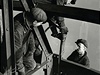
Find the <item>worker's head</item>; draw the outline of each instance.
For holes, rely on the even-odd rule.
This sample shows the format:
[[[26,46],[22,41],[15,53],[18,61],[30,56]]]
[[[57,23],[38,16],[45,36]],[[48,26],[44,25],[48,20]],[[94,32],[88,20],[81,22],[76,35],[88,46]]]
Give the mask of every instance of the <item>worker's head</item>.
[[[46,14],[42,9],[38,8],[32,8],[31,11],[31,13],[27,13],[26,16],[26,17],[30,23],[32,23],[33,26],[39,26],[40,25],[47,20],[47,15]]]
[[[79,39],[75,42],[79,48],[80,51],[86,51],[86,50],[88,47],[87,41],[83,39]]]

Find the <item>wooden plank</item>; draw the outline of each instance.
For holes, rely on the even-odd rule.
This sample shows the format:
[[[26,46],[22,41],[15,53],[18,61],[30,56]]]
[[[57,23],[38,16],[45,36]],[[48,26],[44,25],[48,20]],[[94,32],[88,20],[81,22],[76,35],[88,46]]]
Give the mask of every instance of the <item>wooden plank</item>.
[[[27,73],[25,74],[28,75],[39,75],[37,74],[42,75],[43,74],[44,75],[43,72],[44,66],[47,66],[45,65],[49,62],[48,61],[44,61],[46,62],[43,62],[40,66],[35,68],[35,69],[30,71]],[[42,68],[42,74],[39,74],[39,73],[41,70]]]
[[[29,72],[25,74],[27,75],[52,75],[52,71],[53,59],[53,54],[52,54],[48,56],[48,60],[46,61],[45,61],[33,70],[29,71]],[[47,74],[45,71],[47,66],[48,67],[47,70]]]

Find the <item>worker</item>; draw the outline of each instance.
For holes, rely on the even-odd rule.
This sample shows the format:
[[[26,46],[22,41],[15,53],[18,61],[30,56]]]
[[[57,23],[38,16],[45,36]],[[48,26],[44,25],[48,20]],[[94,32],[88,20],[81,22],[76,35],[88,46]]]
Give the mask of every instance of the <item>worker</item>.
[[[67,33],[68,33],[68,29],[66,25],[65,26],[64,17],[56,16],[50,13],[47,13],[48,18],[47,21],[49,23],[49,27],[50,27],[52,34],[51,32],[51,36],[52,36],[59,39],[60,40],[64,40],[65,41]],[[31,3],[27,0],[28,4],[29,2],[29,5],[31,5],[30,7],[31,9],[32,5],[34,6],[34,5],[38,5],[38,3],[42,3],[49,4],[47,3],[51,4],[63,6],[67,5],[67,1],[68,2],[71,4],[75,4],[76,0],[69,0],[71,1],[67,0],[32,0],[32,2]],[[58,25],[58,29],[57,31],[57,27]],[[57,25],[57,26],[56,27],[56,25]],[[58,30],[59,30],[59,31],[58,32]],[[32,4],[32,3],[33,3],[33,4]]]
[[[35,40],[34,35],[35,34],[31,33],[32,29],[32,27],[36,26],[40,26],[41,24],[47,20],[47,18],[46,14],[42,9],[38,8],[32,8],[30,12],[25,11],[21,13],[20,13],[14,17],[14,33],[15,41],[15,45],[14,49],[15,47],[16,57],[16,64],[18,75],[25,75],[25,72],[29,72],[29,71],[34,69],[36,67],[36,63],[33,57],[33,55],[36,49],[35,44]],[[26,39],[28,40],[25,40]]]
[[[87,41],[84,39],[79,39],[75,42],[78,47],[79,48],[72,52],[72,54],[66,59],[77,63],[78,63],[87,67],[91,66],[90,65],[89,59],[87,55],[87,51],[86,51],[88,47]]]

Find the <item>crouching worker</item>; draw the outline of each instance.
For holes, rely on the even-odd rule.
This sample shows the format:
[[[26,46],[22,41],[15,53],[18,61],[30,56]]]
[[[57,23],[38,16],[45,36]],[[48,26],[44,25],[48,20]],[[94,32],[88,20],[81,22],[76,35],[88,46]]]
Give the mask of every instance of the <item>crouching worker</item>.
[[[52,14],[48,14],[48,20],[47,20],[51,29],[52,34],[50,35],[61,40],[65,41],[66,39],[66,35],[67,37],[68,30],[67,26],[66,26],[64,21],[64,17],[58,16],[56,16]],[[51,3],[51,4],[63,6],[66,6],[68,4],[75,4],[76,2],[76,0],[47,0],[52,2]],[[55,24],[58,25],[59,29],[59,33],[57,30],[57,26],[56,28]]]
[[[74,62],[78,63],[87,67],[89,67],[90,64],[89,59],[87,55],[87,52],[86,51],[88,47],[87,41],[83,39],[78,39],[75,43],[77,44],[78,48],[79,49],[77,49],[73,52],[72,53],[67,59]]]
[[[35,40],[34,35],[35,34],[31,33],[31,27],[34,26],[38,26],[40,25],[47,20],[47,18],[46,14],[42,9],[38,8],[32,8],[30,12],[26,12],[20,13],[14,17],[14,31],[15,43],[16,59],[16,64],[18,75],[25,75],[25,72],[29,72],[29,71],[34,69],[36,67],[36,63],[33,57],[33,55],[36,49],[35,44]]]

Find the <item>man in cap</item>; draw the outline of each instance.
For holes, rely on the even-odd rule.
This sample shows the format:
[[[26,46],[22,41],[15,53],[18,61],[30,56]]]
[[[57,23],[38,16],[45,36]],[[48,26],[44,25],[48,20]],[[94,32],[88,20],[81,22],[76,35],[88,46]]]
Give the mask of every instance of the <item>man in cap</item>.
[[[47,18],[46,14],[42,9],[38,8],[32,8],[30,12],[26,12],[20,13],[14,17],[14,31],[15,43],[15,47],[16,57],[15,55],[16,59],[16,64],[18,75],[25,75],[25,71],[27,72],[34,69],[36,67],[36,63],[33,57],[33,55],[36,49],[35,38],[34,34],[32,32],[31,34],[32,28],[32,27],[41,25],[41,24],[47,20]]]
[[[78,63],[85,66],[89,67],[90,63],[89,65],[89,58],[88,58],[86,50],[88,47],[87,41],[83,39],[78,39],[75,43],[77,44],[78,48],[79,49],[77,49],[73,52],[72,53],[67,59],[68,60]]]

